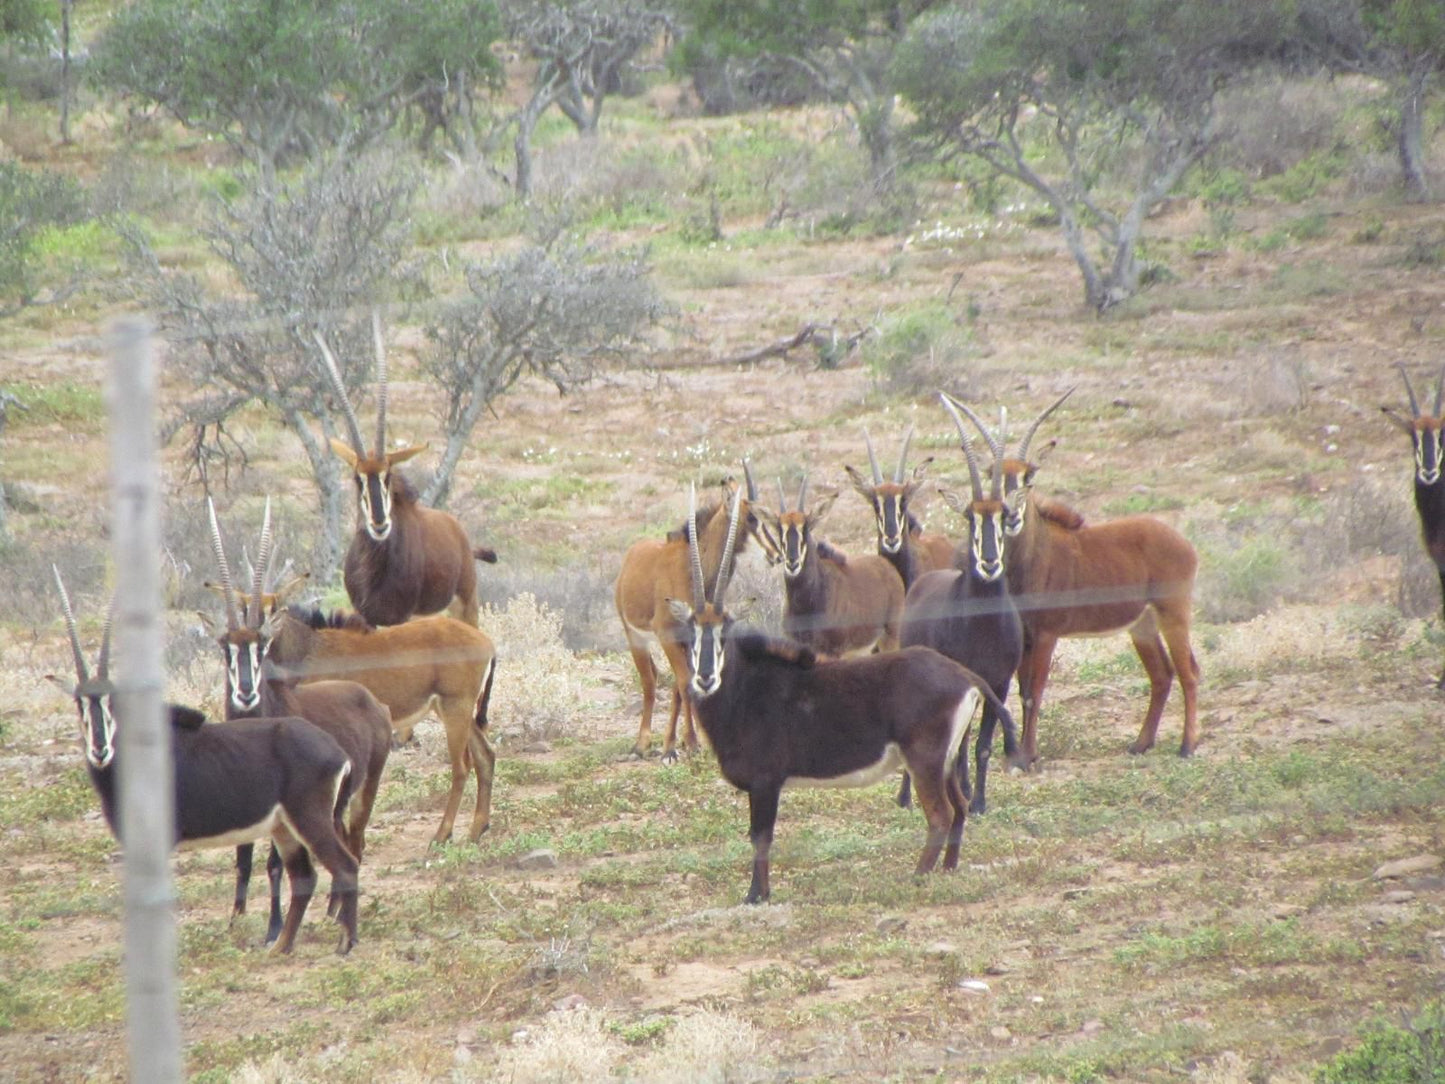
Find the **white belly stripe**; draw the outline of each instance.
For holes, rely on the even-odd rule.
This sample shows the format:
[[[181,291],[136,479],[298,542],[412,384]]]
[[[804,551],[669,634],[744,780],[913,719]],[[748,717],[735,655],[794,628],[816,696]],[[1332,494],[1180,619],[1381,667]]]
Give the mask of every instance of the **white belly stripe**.
[[[821,787],[836,788],[869,786],[897,771],[902,764],[901,751],[896,743],[888,743],[881,758],[873,764],[843,775],[819,778],[800,776],[792,776],[785,782],[784,787]]]

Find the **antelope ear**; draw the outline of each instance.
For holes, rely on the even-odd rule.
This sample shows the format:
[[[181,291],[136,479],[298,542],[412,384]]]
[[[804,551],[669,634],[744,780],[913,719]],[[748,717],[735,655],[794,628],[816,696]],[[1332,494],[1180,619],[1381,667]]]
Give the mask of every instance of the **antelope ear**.
[[[406,461],[427,450],[428,444],[417,445],[386,454],[386,460],[389,467]]]
[[[309,581],[310,572],[304,572],[296,575],[290,580],[276,588],[272,594],[274,605],[272,614],[282,609],[289,603],[290,598],[301,590]]]
[[[1413,438],[1415,433],[1414,423],[1395,407],[1391,406],[1381,406],[1381,410],[1391,422]]]
[[[43,677],[67,694],[67,696],[74,697],[77,687],[72,683],[66,679],[54,674],[47,674]]]
[[[808,519],[813,523],[820,523],[831,509],[838,496],[837,490],[833,492],[825,494],[814,502],[814,506],[808,513]]]
[[[926,469],[933,461],[934,456],[928,456],[918,463],[912,472],[912,476],[915,481],[921,481],[922,476]]]
[[[691,606],[683,601],[667,597],[666,602],[673,619],[680,624],[685,624],[693,618],[693,611]]]
[[[778,515],[770,509],[760,504],[750,504],[750,510],[765,526],[775,531],[780,530],[780,523]]]
[[[204,611],[195,611],[196,615],[204,627],[207,635],[217,635],[218,627],[212,615]]]
[[[967,515],[968,504],[957,494],[950,490],[946,490],[940,487],[938,491],[940,495],[949,508],[961,515]]]
[[[172,726],[188,730],[196,730],[206,723],[206,717],[203,712],[191,707],[170,703],[167,707],[169,711],[169,719]]]
[[[874,494],[874,488],[857,470],[850,465],[845,464],[844,469],[850,479],[854,489],[866,499],[872,501]]]
[[[331,438],[329,442],[334,454],[354,470],[358,461],[358,457],[355,451],[339,439]]]
[[[1030,465],[1026,477],[1026,481],[1031,484],[1034,471],[1044,462],[1055,449],[1059,443],[1058,438],[1053,438],[1041,447],[1035,459]]]

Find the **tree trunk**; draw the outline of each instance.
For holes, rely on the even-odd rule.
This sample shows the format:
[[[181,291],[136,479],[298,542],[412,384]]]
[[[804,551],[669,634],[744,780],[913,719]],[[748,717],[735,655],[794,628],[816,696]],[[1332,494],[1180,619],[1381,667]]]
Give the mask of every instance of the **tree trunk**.
[[[514,190],[519,201],[525,203],[530,200],[533,173],[530,143],[537,123],[550,101],[532,98],[518,114],[516,134],[514,138],[515,168]]]
[[[343,520],[348,502],[349,488],[341,477],[337,462],[329,447],[317,441],[303,415],[295,408],[287,408],[283,415],[286,425],[297,435],[309,460],[320,498],[321,531],[313,552],[320,565],[316,570],[315,582],[324,584],[330,582],[341,565],[343,556]],[[331,436],[328,425],[326,435]]]
[[[1410,71],[1405,87],[1401,109],[1398,149],[1407,198],[1415,202],[1423,202],[1431,199],[1425,161],[1423,130],[1424,101],[1428,72],[1422,69]]]
[[[74,0],[62,0],[61,7],[62,84],[62,94],[60,124],[60,137],[63,144],[67,145],[71,144],[70,131],[70,105],[72,88],[71,83],[71,14]]]
[[[1084,280],[1086,304],[1097,311],[1107,308],[1110,284],[1101,273],[1088,248],[1086,237],[1076,217],[1068,206],[1060,202],[1054,205],[1060,216],[1060,225],[1068,247]]]
[[[890,95],[867,102],[856,110],[860,137],[869,156],[870,180],[875,193],[883,194],[891,191],[895,185],[898,165],[897,147],[893,122],[893,100]]]

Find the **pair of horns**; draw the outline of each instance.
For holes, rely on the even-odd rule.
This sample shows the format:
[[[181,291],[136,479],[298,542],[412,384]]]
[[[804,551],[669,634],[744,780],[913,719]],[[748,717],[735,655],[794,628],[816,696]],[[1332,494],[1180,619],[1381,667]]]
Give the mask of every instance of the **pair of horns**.
[[[809,483],[809,476],[805,473],[802,478],[796,500],[794,511],[802,513],[806,510],[806,500]],[[787,514],[789,510],[786,496],[781,479],[777,481],[781,514]]]
[[[1001,433],[998,441],[991,435],[987,427],[965,403],[941,392],[946,404],[951,403],[964,412],[978,429],[988,445],[996,461],[1005,457],[1005,450]],[[1076,388],[1070,388],[1036,418],[1025,432],[1014,454],[1014,458],[1026,463],[1029,445],[1040,426],[1058,407],[1070,397]]]
[[[52,570],[60,596],[70,644],[76,668],[78,682],[83,685],[89,681],[89,674],[79,642],[78,629],[69,595],[57,566],[52,563]],[[115,602],[112,597],[103,630],[100,651],[97,661],[97,679],[107,681],[112,626]]]
[[[701,612],[707,603],[703,570],[698,539],[696,489],[695,484],[690,487],[689,527],[688,538],[693,600],[692,607],[695,613]],[[728,531],[713,593],[713,605],[716,610],[721,611],[724,596],[730,577],[731,567],[740,521],[740,507],[743,494],[740,488],[734,494],[728,526]]]
[[[372,315],[372,325],[376,359],[377,389],[377,424],[374,456],[379,459],[385,452],[385,437],[387,390],[387,368],[380,313],[373,308]],[[313,331],[313,336],[321,351],[327,373],[342,405],[353,448],[359,457],[366,458],[367,452],[361,436],[360,426],[349,398],[336,360],[320,333]]]
[[[996,501],[1001,500],[1003,495],[1002,482],[1003,456],[1000,451],[1006,441],[1007,409],[1000,407],[1000,422],[996,441],[968,407],[952,399],[947,393],[939,391],[940,399],[952,418],[958,431],[969,469],[971,488],[975,503],[984,500],[980,469],[970,436],[958,411],[958,407],[963,407],[980,431],[993,453],[992,470],[990,482],[990,499]]]
[[[263,597],[266,580],[274,571],[274,541],[271,525],[271,504],[269,496],[266,501],[256,560],[252,576],[252,594],[245,623],[251,627],[260,627],[264,617]],[[226,606],[228,629],[233,632],[240,628],[235,601],[236,595],[213,502],[208,496],[207,505],[213,549],[218,563]]]
[[[905,435],[901,449],[893,480],[897,484],[901,484],[905,481],[906,462],[914,431],[914,427],[910,425]],[[882,485],[884,481],[868,430],[865,428],[864,435],[874,486]]]
[[[1411,413],[1413,417],[1421,417],[1422,413],[1419,407],[1416,395],[1404,364],[1396,363],[1401,374],[1408,396]],[[1436,418],[1441,416],[1442,404],[1445,400],[1445,367],[1442,367],[1441,373],[1437,383],[1433,414]]]

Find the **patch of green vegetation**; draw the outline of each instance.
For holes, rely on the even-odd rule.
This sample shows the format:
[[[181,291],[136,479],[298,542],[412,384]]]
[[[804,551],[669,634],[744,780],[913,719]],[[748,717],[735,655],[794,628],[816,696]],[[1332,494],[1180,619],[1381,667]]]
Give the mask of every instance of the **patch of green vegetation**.
[[[68,427],[82,428],[90,432],[99,432],[105,418],[105,406],[100,388],[92,385],[83,385],[68,380],[37,385],[25,384],[8,384],[0,386],[0,390],[15,397],[24,408],[8,411],[7,428],[18,430],[33,426],[59,423]]]
[[[1340,1054],[1316,1070],[1314,1078],[1315,1084],[1435,1084],[1445,1078],[1445,1011],[1439,1001],[1428,1003],[1419,1013],[1399,1023],[1378,1016],[1367,1026],[1358,1047]]]
[[[1288,203],[1299,203],[1318,195],[1347,168],[1349,160],[1342,148],[1333,148],[1308,155],[1280,173],[1257,183],[1256,190],[1259,194],[1276,197]]]
[[[487,498],[491,503],[494,519],[503,520],[541,516],[548,518],[565,518],[573,514],[575,504],[605,502],[607,496],[616,490],[616,483],[605,479],[583,477],[571,472],[561,472],[547,476],[487,480],[476,483],[475,494]]]
[[[1171,493],[1163,492],[1151,492],[1147,493],[1132,493],[1125,497],[1105,502],[1103,509],[1110,516],[1119,516],[1175,510],[1185,507],[1183,499]]]

